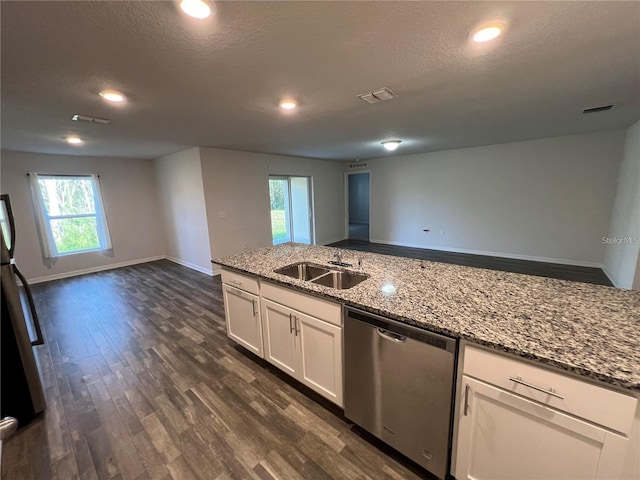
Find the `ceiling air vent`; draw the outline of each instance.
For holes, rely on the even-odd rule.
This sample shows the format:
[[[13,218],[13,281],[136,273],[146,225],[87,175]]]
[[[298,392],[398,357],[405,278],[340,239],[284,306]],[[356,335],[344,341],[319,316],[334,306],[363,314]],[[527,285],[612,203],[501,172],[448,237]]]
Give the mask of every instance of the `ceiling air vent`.
[[[104,124],[110,124],[112,120],[101,118],[88,116],[84,115],[77,114],[73,115],[72,120],[76,121],[80,121],[89,123]]]
[[[361,163],[353,163],[349,165],[349,167],[350,169],[355,168],[364,168],[368,166],[368,164],[363,162],[359,162]]]
[[[364,101],[371,104],[380,102],[390,100],[397,97],[397,94],[387,87],[384,87],[375,91],[359,95],[357,96]]]
[[[610,104],[610,105],[601,106],[597,107],[589,108],[583,110],[583,114],[595,113],[598,112],[607,111],[611,109],[615,106],[614,104]]]

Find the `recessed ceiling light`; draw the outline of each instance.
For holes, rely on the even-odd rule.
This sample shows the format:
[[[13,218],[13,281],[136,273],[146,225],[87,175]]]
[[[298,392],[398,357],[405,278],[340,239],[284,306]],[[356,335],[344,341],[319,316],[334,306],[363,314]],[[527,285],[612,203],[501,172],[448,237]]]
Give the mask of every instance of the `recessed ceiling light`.
[[[211,8],[208,3],[202,0],[181,0],[180,5],[181,8],[186,14],[195,18],[202,19],[209,17],[211,13]]]
[[[125,100],[125,96],[121,93],[114,90],[103,90],[98,94],[106,100],[112,102],[117,103],[122,102]]]
[[[297,103],[293,100],[291,100],[287,99],[280,102],[279,105],[282,109],[289,110],[295,109],[297,107]]]
[[[394,151],[397,149],[401,142],[401,140],[387,140],[389,141],[385,141],[381,142],[385,149],[389,151]]]
[[[66,140],[69,144],[76,145],[82,144],[83,142],[79,137],[75,136],[68,136],[70,137],[66,137]]]
[[[502,32],[502,27],[494,25],[492,26],[486,27],[479,30],[473,34],[473,40],[478,43],[483,43],[494,39],[498,37]]]

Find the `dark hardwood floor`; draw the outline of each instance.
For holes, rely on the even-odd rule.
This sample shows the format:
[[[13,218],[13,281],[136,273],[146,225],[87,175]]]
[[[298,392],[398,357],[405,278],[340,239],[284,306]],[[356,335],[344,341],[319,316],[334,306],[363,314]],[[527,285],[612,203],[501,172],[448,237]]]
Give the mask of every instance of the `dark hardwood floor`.
[[[600,268],[567,265],[480,255],[449,252],[437,250],[396,246],[373,243],[355,239],[351,239],[334,243],[329,246],[341,248],[378,253],[445,263],[526,274],[609,286],[613,286],[610,280]]]
[[[83,479],[178,479],[397,479],[429,478],[427,473],[347,422],[341,411],[226,338],[220,281],[167,261],[160,261],[35,285],[33,289],[47,344],[35,348],[48,404],[47,411],[4,443],[2,459],[2,480]]]

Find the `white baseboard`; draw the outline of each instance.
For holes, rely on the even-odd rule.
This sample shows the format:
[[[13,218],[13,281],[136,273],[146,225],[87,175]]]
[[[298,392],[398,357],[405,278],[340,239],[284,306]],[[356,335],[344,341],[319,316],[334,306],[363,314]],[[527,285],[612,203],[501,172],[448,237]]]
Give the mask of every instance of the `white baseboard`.
[[[604,273],[616,288],[627,288],[620,285],[621,282],[618,281],[617,277],[613,275],[608,271],[604,265],[602,265],[602,269]]]
[[[150,262],[165,259],[167,256],[161,255],[162,256],[157,256],[110,264],[67,272],[28,279],[29,284],[33,284],[66,278],[83,275],[91,273],[124,267],[137,264]]]
[[[603,269],[603,263],[546,257],[535,256],[516,254],[488,251],[466,249],[428,245],[389,241],[374,239],[370,239],[370,243],[377,243],[389,245],[418,248],[442,251],[446,252],[470,254],[515,259],[576,266],[590,267]]]
[[[176,258],[171,256],[166,256],[165,258],[170,261],[186,267],[207,275],[212,276],[214,275],[214,271],[211,269],[204,268],[194,264]]]
[[[177,258],[164,255],[149,257],[145,258],[95,267],[67,272],[28,279],[29,284],[34,284],[77,276],[129,266],[144,263],[165,259],[186,267],[211,276],[216,274],[215,270],[207,269],[198,266],[178,259]],[[217,274],[221,273],[219,270]]]

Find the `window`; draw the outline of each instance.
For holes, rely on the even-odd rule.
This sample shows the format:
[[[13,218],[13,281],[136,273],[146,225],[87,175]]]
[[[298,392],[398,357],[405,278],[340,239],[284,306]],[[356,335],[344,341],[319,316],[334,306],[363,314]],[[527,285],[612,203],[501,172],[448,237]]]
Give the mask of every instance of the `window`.
[[[97,175],[75,176],[63,176],[30,174],[30,178],[39,232],[45,259],[76,253],[111,249],[111,243],[99,188],[99,181]]]
[[[309,244],[313,242],[313,217],[311,187],[311,177],[285,176],[270,176],[269,181],[272,234],[272,241],[274,245],[291,241]]]

